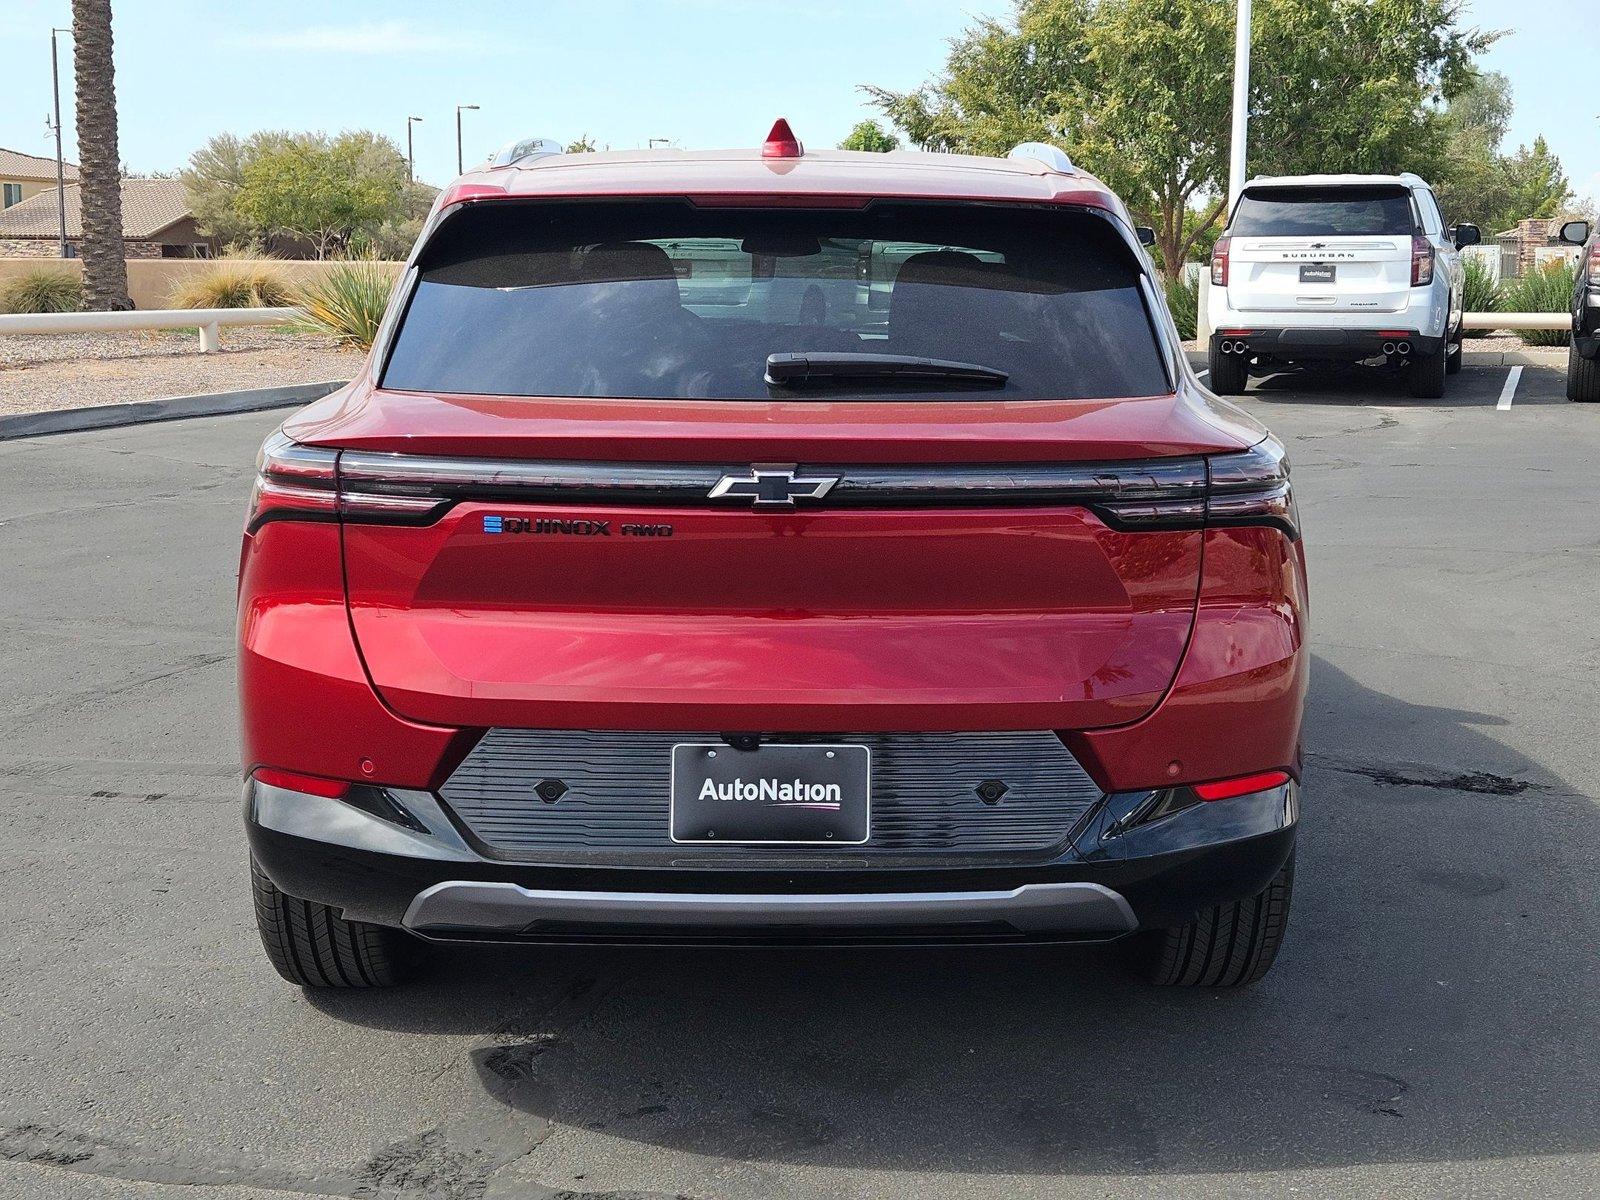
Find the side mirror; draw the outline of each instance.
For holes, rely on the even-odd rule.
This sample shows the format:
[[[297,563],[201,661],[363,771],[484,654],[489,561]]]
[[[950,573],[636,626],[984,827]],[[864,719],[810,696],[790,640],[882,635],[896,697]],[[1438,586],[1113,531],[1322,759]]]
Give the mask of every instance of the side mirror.
[[[1479,227],[1470,223],[1461,223],[1452,227],[1451,234],[1455,245],[1458,249],[1481,243],[1481,233]]]
[[[1561,228],[1559,237],[1562,242],[1569,244],[1581,246],[1588,241],[1591,228],[1588,221],[1578,220],[1565,223]]]
[[[1140,244],[1147,247],[1155,245],[1156,239],[1155,232],[1152,227],[1140,225],[1135,227],[1135,232]]]

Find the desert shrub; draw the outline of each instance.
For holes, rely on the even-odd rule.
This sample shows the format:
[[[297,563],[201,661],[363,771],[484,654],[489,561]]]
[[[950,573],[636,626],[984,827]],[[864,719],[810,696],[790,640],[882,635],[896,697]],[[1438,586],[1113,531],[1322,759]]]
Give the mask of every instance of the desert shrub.
[[[1576,280],[1575,266],[1562,262],[1548,263],[1543,269],[1531,271],[1509,284],[1504,291],[1502,312],[1549,313],[1570,311]],[[1570,339],[1570,329],[1560,330],[1516,330],[1516,334],[1526,344],[1534,346],[1565,346]]]
[[[79,311],[82,306],[82,285],[78,274],[51,267],[31,269],[0,285],[0,312],[13,313],[58,313]]]
[[[182,281],[174,290],[169,301],[177,308],[232,308],[281,307],[291,304],[292,288],[284,276],[270,267],[261,264],[220,260],[217,264]]]
[[[1192,340],[1196,337],[1198,312],[1198,280],[1191,277],[1189,271],[1183,271],[1176,280],[1168,281],[1165,286],[1166,298],[1181,337],[1185,340]]]
[[[1480,258],[1467,256],[1464,262],[1465,277],[1463,291],[1463,307],[1465,312],[1490,313],[1504,311],[1503,286]],[[1487,337],[1492,330],[1466,330],[1465,336],[1469,338]]]
[[[294,289],[292,302],[304,309],[308,328],[334,335],[342,342],[364,349],[371,348],[395,281],[392,266],[372,260],[351,260],[337,263],[308,277]]]

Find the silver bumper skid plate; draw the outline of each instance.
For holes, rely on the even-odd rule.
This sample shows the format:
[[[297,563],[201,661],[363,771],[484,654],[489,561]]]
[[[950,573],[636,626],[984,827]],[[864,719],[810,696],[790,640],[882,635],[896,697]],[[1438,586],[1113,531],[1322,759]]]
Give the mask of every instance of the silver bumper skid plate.
[[[403,925],[419,934],[446,937],[465,933],[518,935],[536,932],[543,928],[669,930],[674,927],[757,930],[765,928],[836,930],[1005,923],[1021,933],[1054,933],[1110,936],[1133,931],[1138,922],[1124,897],[1094,882],[1031,883],[1005,891],[809,894],[672,893],[532,890],[507,882],[460,882],[437,883],[418,894],[407,910]]]

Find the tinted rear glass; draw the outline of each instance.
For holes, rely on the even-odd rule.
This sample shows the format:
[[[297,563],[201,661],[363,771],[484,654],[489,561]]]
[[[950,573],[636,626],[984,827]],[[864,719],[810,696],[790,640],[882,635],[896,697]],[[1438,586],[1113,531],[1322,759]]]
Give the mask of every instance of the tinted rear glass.
[[[450,218],[421,255],[419,281],[396,336],[382,385],[393,389],[494,395],[746,399],[791,395],[763,382],[769,353],[850,352],[926,356],[984,365],[1010,374],[1000,388],[941,381],[891,384],[832,379],[803,393],[828,397],[1074,398],[1152,395],[1170,391],[1132,253],[1105,218],[1085,213],[971,205],[876,204],[864,210],[760,210],[697,208],[685,202],[489,203]]]
[[[1230,227],[1235,236],[1292,236],[1411,235],[1417,223],[1407,189],[1391,187],[1287,188],[1248,189],[1241,198]]]

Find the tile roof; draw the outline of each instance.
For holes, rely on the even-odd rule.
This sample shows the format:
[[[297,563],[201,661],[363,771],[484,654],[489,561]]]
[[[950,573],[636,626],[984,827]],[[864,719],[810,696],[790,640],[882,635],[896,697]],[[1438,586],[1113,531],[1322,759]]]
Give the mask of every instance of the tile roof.
[[[0,147],[0,178],[11,180],[40,180],[53,182],[55,178],[55,159],[51,157],[41,157]],[[74,163],[64,163],[64,179],[71,181],[78,179],[78,168]]]
[[[123,179],[122,186],[124,237],[133,240],[148,239],[191,214],[183,183],[176,179]],[[55,190],[51,188],[0,212],[0,237],[58,237],[58,218]],[[78,184],[72,183],[64,188],[68,238],[76,238],[82,235]]]

